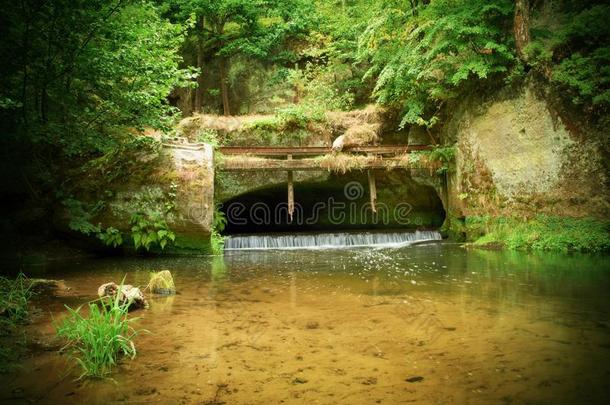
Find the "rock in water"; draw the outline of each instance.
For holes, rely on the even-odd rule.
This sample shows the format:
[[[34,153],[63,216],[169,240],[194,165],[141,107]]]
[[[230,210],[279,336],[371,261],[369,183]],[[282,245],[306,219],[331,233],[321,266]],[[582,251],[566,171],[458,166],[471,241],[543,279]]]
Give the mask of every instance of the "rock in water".
[[[167,270],[165,270],[155,273],[151,273],[151,277],[150,279],[149,286],[151,290],[154,294],[171,295],[176,293],[175,286],[171,272]]]
[[[145,299],[143,294],[140,289],[131,285],[124,285],[120,286],[113,282],[102,284],[98,289],[98,296],[101,298],[107,297],[115,299],[118,293],[119,304],[128,304],[130,309],[136,309],[149,307]]]

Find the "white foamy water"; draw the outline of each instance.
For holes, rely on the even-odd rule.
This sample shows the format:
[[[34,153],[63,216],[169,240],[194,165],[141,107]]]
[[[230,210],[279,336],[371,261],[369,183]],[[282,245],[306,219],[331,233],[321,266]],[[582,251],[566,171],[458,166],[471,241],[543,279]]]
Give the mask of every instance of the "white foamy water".
[[[225,250],[257,250],[280,249],[333,249],[359,247],[397,247],[406,246],[417,242],[442,240],[441,234],[437,231],[416,231],[414,232],[391,232],[387,233],[375,232],[349,233],[350,232],[336,233],[302,234],[258,235],[238,236],[229,236],[225,242]]]

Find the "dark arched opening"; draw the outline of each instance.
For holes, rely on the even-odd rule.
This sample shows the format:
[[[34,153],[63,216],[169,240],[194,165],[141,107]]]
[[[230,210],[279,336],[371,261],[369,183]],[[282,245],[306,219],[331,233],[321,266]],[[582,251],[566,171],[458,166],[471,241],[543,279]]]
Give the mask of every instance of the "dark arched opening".
[[[295,207],[292,218],[288,215],[287,192],[287,183],[257,189],[232,198],[222,203],[221,208],[228,220],[225,230],[225,234],[234,234],[329,231],[375,229],[438,229],[445,219],[445,210],[436,190],[432,186],[416,183],[406,171],[380,171],[376,173],[377,195],[376,211],[374,213],[370,202],[367,175],[363,172],[329,176],[328,180],[299,183],[294,184]]]

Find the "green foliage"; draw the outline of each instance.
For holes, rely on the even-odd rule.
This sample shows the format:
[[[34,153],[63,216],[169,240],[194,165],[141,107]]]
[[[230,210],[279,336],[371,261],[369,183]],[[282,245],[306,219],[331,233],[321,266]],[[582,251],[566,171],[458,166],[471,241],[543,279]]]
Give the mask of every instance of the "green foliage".
[[[455,162],[455,146],[448,146],[442,147],[438,146],[431,150],[428,157],[429,157],[430,161],[436,161],[441,163],[441,167],[437,169],[437,174],[442,175],[450,171],[453,166]]]
[[[91,223],[92,218],[104,207],[104,202],[98,202],[94,204],[87,204],[73,198],[69,198],[63,201],[64,206],[67,208],[70,219],[68,225],[71,230],[85,234],[85,235],[96,234],[100,232],[100,226]]]
[[[466,225],[471,231],[476,230],[484,234],[475,241],[475,245],[501,244],[512,250],[536,250],[569,252],[573,251],[590,252],[601,252],[610,250],[610,227],[608,223],[589,218],[578,218],[556,217],[540,215],[531,220],[526,221],[515,218],[492,218],[486,217],[469,219]]]
[[[9,279],[4,277],[0,277],[0,373],[4,373],[13,369],[25,345],[26,340],[24,332],[20,330],[19,326],[27,320],[29,313],[28,305],[32,295],[31,285],[27,280],[23,273],[19,273],[14,280]]]
[[[178,185],[172,185],[172,190],[168,193],[157,187],[145,187],[140,191],[134,194],[128,206],[120,208],[119,210],[125,210],[130,213],[131,234],[134,244],[135,249],[143,248],[147,250],[154,246],[159,246],[163,250],[166,246],[175,242],[176,235],[168,228],[167,219],[171,214],[174,209],[175,190]]]
[[[354,99],[354,95],[348,91],[343,91],[337,86],[338,82],[337,76],[338,74],[336,66],[332,66],[316,65],[311,63],[307,63],[304,69],[295,69],[290,71],[288,75],[287,80],[295,90],[298,105],[304,104],[307,110],[311,111],[312,120],[323,120],[324,112],[330,110],[347,110],[353,105]]]
[[[14,281],[0,276],[0,326],[4,321],[13,324],[20,323],[26,320],[29,313],[28,308],[28,304],[32,294],[30,285],[23,273],[19,273]]]
[[[143,248],[149,250],[155,246],[159,246],[162,250],[167,246],[175,242],[176,234],[168,227],[167,220],[172,214],[175,207],[174,203],[177,185],[172,183],[169,192],[164,192],[160,187],[144,187],[138,192],[132,194],[130,200],[123,204],[113,204],[110,209],[115,216],[126,216],[130,218],[131,234],[135,249]],[[88,235],[94,235],[106,245],[116,248],[124,244],[124,239],[121,231],[113,227],[103,229],[101,224],[94,225],[92,222],[95,217],[106,206],[102,200],[94,204],[87,204],[77,200],[70,198],[64,201],[64,205],[68,208],[70,219],[69,225],[72,230]]]
[[[216,255],[220,255],[223,253],[225,238],[221,233],[225,228],[227,221],[226,215],[221,211],[219,206],[216,206],[214,210],[211,237],[210,241],[211,245],[212,253]]]
[[[215,130],[207,128],[202,128],[199,133],[197,140],[198,142],[205,143],[212,145],[215,149],[221,145],[221,141],[218,134]]]
[[[162,2],[165,15],[176,21],[184,21],[190,19],[197,22],[190,27],[185,47],[193,52],[193,64],[200,64],[202,60],[213,60],[218,65],[218,74],[212,88],[207,91],[208,95],[230,98],[229,87],[237,81],[236,77],[248,76],[239,74],[238,69],[230,70],[226,67],[231,65],[231,60],[235,58],[253,61],[259,60],[269,64],[293,62],[296,56],[287,45],[289,41],[299,38],[312,23],[312,18],[315,14],[309,2],[305,0],[273,0],[269,1],[251,0],[171,0]],[[223,111],[227,114],[231,111]]]
[[[573,93],[572,101],[576,104],[580,104],[588,102],[594,105],[610,106],[610,46],[597,49],[586,56],[579,53],[575,53],[561,62],[554,71],[553,80],[571,89]]]
[[[115,248],[120,246],[123,244],[123,240],[121,232],[117,229],[113,227],[108,227],[107,229],[98,233],[98,238],[107,246],[111,246]]]
[[[133,329],[130,324],[134,320],[128,318],[128,312],[129,302],[119,303],[120,293],[114,299],[103,302],[92,302],[88,304],[88,316],[83,315],[82,306],[75,309],[66,306],[68,313],[68,317],[55,325],[58,336],[66,339],[68,342],[64,349],[69,349],[71,354],[80,366],[82,371],[80,378],[87,377],[101,378],[107,376],[118,362],[120,355],[124,355],[133,359],[136,355],[136,349],[133,340],[139,332]]]
[[[9,126],[8,136],[29,140],[34,144],[52,149],[69,156],[81,156],[109,150],[127,136],[126,128],[141,128],[145,126],[166,127],[175,111],[165,100],[171,89],[178,85],[186,86],[193,75],[193,71],[177,68],[182,59],[177,52],[183,37],[183,26],[168,23],[159,17],[156,9],[149,2],[121,1],[77,1],[49,1],[36,7],[15,7],[11,4],[1,4],[4,11],[1,51],[8,63],[4,64],[0,73],[3,79],[0,89],[3,99],[10,100],[0,112],[0,116]]]
[[[536,10],[532,22],[532,42],[526,49],[529,63],[552,80],[561,90],[565,90],[574,103],[590,107],[595,112],[599,114],[606,112],[610,104],[610,46],[608,46],[610,39],[607,22],[610,17],[610,6],[584,1],[574,4],[555,2],[546,2]]]
[[[157,245],[163,249],[169,244],[174,243],[176,236],[169,228],[161,213],[156,211],[148,211],[146,212],[138,212],[133,214],[130,220],[131,228],[131,233],[136,251],[141,247],[149,251],[152,246]]]
[[[378,11],[378,7],[369,0],[358,0],[344,1],[340,3],[324,0],[316,0],[316,9],[319,22],[308,37],[309,47],[302,52],[305,59],[315,61],[314,79],[316,83],[311,84],[312,90],[317,91],[316,87],[322,86],[321,90],[332,94],[335,99],[339,96],[339,105],[329,109],[342,110],[355,105],[361,105],[370,102],[370,93],[372,89],[372,82],[367,80],[361,80],[368,67],[366,63],[360,63],[357,50],[359,38],[366,28],[370,20]]]
[[[225,237],[220,234],[217,230],[212,230],[210,242],[211,244],[211,249],[213,254],[215,255],[219,255],[223,254],[224,247],[225,241]]]
[[[214,208],[213,218],[213,222],[212,227],[219,232],[223,232],[225,228],[227,223],[227,219],[225,213],[221,211],[220,210],[218,206]]]
[[[309,104],[298,104],[289,106],[279,110],[277,116],[282,130],[288,130],[298,128],[307,128],[307,125],[311,122],[319,122],[324,120],[324,110]]]
[[[404,1],[395,0],[384,3],[376,17],[372,19],[360,40],[361,60],[370,61],[372,66],[365,77],[376,77],[375,95],[378,101],[383,104],[402,106],[404,113],[401,125],[412,124],[432,126],[438,121],[438,109],[444,101],[455,98],[462,94],[472,85],[498,74],[505,74],[514,63],[513,51],[510,46],[513,2],[509,0],[440,0],[429,2],[411,2],[414,7],[406,6]]]

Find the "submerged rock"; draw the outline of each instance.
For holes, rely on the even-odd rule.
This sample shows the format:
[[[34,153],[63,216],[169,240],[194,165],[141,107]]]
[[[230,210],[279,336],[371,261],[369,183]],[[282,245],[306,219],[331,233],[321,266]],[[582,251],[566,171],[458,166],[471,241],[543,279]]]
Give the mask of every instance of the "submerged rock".
[[[30,291],[37,294],[62,295],[67,292],[68,292],[72,289],[67,286],[64,280],[42,279],[30,279]]]
[[[148,304],[143,294],[140,289],[131,285],[122,285],[120,286],[113,282],[109,282],[101,285],[98,289],[98,297],[103,298],[108,297],[114,299],[119,293],[118,297],[120,304],[128,304],[130,309],[148,308]]]

